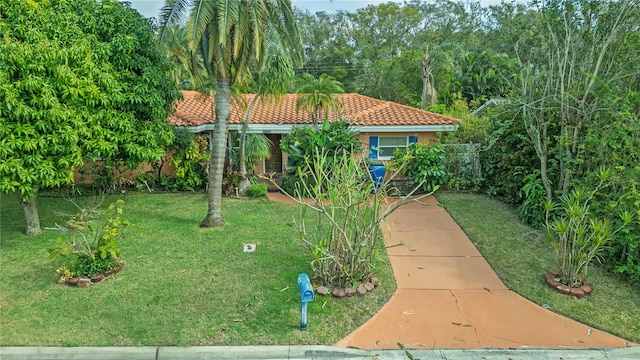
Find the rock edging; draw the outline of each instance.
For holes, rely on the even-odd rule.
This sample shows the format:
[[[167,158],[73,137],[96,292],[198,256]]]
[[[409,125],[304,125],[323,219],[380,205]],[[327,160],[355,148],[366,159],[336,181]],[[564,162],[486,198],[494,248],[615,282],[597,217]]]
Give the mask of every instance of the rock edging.
[[[580,287],[571,287],[564,284],[560,282],[558,277],[559,273],[558,271],[550,271],[545,276],[545,281],[548,286],[553,289],[562,294],[569,295],[577,298],[581,298],[591,293],[593,289],[592,285],[585,279]]]

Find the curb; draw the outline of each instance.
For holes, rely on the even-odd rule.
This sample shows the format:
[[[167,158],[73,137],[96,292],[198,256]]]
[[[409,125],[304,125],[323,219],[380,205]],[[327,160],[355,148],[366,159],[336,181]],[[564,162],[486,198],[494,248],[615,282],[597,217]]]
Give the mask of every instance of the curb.
[[[617,349],[559,349],[555,350],[543,349],[499,350],[494,349],[474,350],[364,350],[323,346],[197,346],[191,347],[150,346],[142,347],[0,347],[0,360],[109,360],[113,359],[142,360],[203,360],[252,359],[261,360],[300,359],[333,360],[341,359],[350,360],[405,360],[409,359],[422,360],[434,359],[457,360],[478,360],[482,359],[503,360],[513,359],[526,360],[555,360],[640,359],[640,347]]]

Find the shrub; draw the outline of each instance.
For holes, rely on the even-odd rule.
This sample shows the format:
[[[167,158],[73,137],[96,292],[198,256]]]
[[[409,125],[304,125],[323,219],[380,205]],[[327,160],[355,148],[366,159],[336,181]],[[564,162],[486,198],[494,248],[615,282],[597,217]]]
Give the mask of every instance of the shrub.
[[[364,158],[360,156],[353,156],[346,151],[334,153],[330,159],[324,149],[317,149],[312,162],[307,160],[298,174],[301,178],[313,178],[315,185],[310,187],[307,182],[300,182],[297,200],[302,205],[300,215],[296,222],[301,241],[310,252],[313,258],[311,265],[317,279],[327,286],[350,287],[369,276],[374,267],[374,261],[379,251],[384,250],[381,228],[381,223],[397,206],[386,206],[384,187],[374,192],[374,184]],[[312,200],[305,200],[301,198],[306,196]],[[327,163],[332,163],[330,171]]]
[[[336,122],[329,122],[326,118],[321,128],[309,127],[294,127],[291,133],[284,137],[281,141],[280,146],[282,150],[288,154],[289,159],[287,169],[289,173],[293,173],[297,171],[298,166],[302,166],[306,164],[307,159],[311,159],[315,156],[316,148],[323,148],[330,160],[334,154],[339,154],[344,151],[351,153],[360,148],[361,142],[355,138],[359,133],[351,129],[349,125],[343,120]]]
[[[600,260],[605,253],[605,249],[611,239],[627,225],[633,221],[633,214],[626,212],[621,215],[622,224],[613,231],[608,220],[596,217],[590,210],[590,205],[596,194],[605,185],[609,172],[603,169],[600,173],[600,181],[591,192],[580,190],[574,190],[562,197],[560,203],[556,204],[548,201],[545,205],[545,226],[547,237],[554,249],[557,268],[562,282],[569,286],[581,286],[587,274],[588,265],[595,259]]]
[[[480,158],[483,168],[483,176],[487,193],[500,199],[510,204],[519,205],[521,200],[518,194],[522,188],[524,179],[527,174],[531,174],[534,169],[538,169],[540,164],[534,148],[527,134],[523,121],[519,120],[516,113],[508,108],[497,108],[486,112],[490,120],[487,127],[487,139],[484,146],[487,150],[482,152]]]
[[[393,168],[402,168],[397,164],[406,162],[402,170],[406,176],[414,180],[416,184],[421,184],[423,192],[431,192],[435,190],[446,181],[445,158],[445,151],[441,145],[433,145],[429,146],[418,143],[412,143],[406,150],[396,149],[391,162]]]
[[[132,224],[122,217],[124,201],[120,199],[108,206],[107,213],[102,221],[94,220],[98,215],[97,206],[81,209],[80,214],[70,219],[67,223],[67,229],[71,235],[65,238],[59,237],[54,247],[49,254],[50,258],[59,262],[61,266],[58,272],[61,277],[87,277],[103,273],[116,268],[118,265],[117,261],[121,255],[118,242],[125,238],[125,230]]]
[[[518,208],[519,215],[522,221],[535,227],[541,227],[544,223],[544,204],[546,197],[546,191],[542,183],[539,170],[535,170],[532,174],[525,176],[524,180],[524,184],[518,194],[522,201]]]
[[[267,184],[263,183],[253,183],[250,187],[247,193],[248,196],[254,198],[262,197],[266,197],[267,195]]]

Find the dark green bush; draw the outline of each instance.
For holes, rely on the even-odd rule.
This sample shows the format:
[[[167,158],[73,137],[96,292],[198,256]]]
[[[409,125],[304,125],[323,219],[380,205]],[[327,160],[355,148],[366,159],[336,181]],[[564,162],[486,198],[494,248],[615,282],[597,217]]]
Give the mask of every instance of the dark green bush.
[[[262,197],[266,197],[267,195],[267,184],[263,183],[253,183],[250,187],[247,193],[248,196],[254,198]]]
[[[288,164],[287,171],[290,173],[296,172],[298,167],[306,164],[305,159],[312,160],[318,148],[325,150],[328,157],[332,158],[334,154],[339,154],[346,150],[350,154],[361,147],[361,142],[355,138],[359,133],[351,129],[349,125],[342,120],[338,122],[330,122],[326,119],[322,126],[318,128],[312,127],[294,127],[291,133],[284,137],[281,141],[280,146],[282,150],[288,154]]]
[[[539,161],[534,148],[528,136],[523,122],[517,116],[515,112],[507,108],[488,111],[489,122],[487,126],[487,139],[484,146],[486,150],[481,152],[481,162],[483,170],[484,186],[487,193],[513,205],[518,205],[522,202],[519,194],[524,184],[524,178],[539,167]]]
[[[311,177],[306,177],[302,178],[296,174],[289,174],[282,177],[280,188],[286,193],[292,196],[298,196],[297,189],[302,189],[303,183],[306,182],[307,186],[311,187],[315,186],[315,180]]]
[[[398,149],[394,152],[392,160],[392,166],[399,167],[396,165],[406,161],[403,171],[404,175],[414,180],[415,184],[422,184],[422,191],[427,192],[434,191],[439,186],[445,183],[447,174],[445,168],[446,161],[444,148],[440,145],[433,145],[429,146],[418,143],[411,143],[406,150]]]

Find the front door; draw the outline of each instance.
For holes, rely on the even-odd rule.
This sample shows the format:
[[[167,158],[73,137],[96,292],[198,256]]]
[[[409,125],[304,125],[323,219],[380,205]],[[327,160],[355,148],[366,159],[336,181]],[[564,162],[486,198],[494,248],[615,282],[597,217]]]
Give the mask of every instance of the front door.
[[[265,160],[265,173],[269,174],[272,173],[283,173],[282,152],[280,146],[280,140],[282,136],[281,134],[265,134],[269,139],[272,143],[271,148],[271,157]]]

